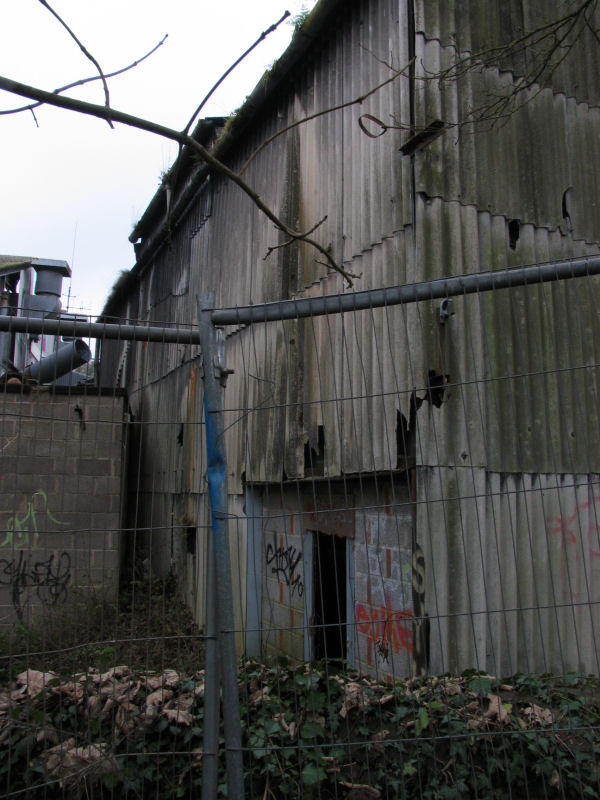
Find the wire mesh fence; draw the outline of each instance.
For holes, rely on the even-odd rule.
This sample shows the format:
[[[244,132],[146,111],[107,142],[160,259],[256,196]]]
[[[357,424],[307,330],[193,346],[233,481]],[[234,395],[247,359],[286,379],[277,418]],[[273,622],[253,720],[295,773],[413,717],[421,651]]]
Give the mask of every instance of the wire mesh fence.
[[[430,798],[473,797],[584,798],[599,794],[600,499],[597,278],[567,269],[538,284],[521,276],[499,288],[486,278],[410,298],[370,297],[352,311],[316,300],[294,314],[282,305],[249,322],[239,310],[213,312],[206,303],[187,327],[156,326],[144,337],[142,320],[99,337],[94,380],[63,388],[4,376],[0,425],[2,524],[0,547],[1,646],[0,777],[6,797],[251,797]],[[205,325],[210,344],[195,335],[209,317],[222,326]],[[218,401],[205,392],[212,381]]]

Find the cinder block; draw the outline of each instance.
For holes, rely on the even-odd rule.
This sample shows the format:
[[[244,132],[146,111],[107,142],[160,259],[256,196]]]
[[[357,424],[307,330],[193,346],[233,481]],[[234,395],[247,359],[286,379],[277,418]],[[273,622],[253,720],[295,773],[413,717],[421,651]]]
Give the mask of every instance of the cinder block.
[[[85,411],[90,420],[94,420],[111,423],[122,422],[124,417],[124,403],[123,398],[88,398],[88,402],[85,407]]]
[[[19,458],[19,472],[23,475],[35,476],[41,481],[46,474],[51,474],[54,468],[53,459],[46,457],[37,456],[35,457],[23,457]]]
[[[5,446],[5,439],[11,438],[17,434],[19,430],[19,421],[17,417],[0,411],[0,448]]]
[[[95,479],[93,476],[77,475],[76,476],[67,478],[66,484],[63,483],[63,487],[68,486],[69,493],[73,493],[81,496],[88,497],[92,496],[94,493],[94,485]]]
[[[114,424],[106,423],[96,425],[94,440],[98,448],[110,448],[120,444],[123,434],[123,426],[121,422],[118,422]]]
[[[110,468],[111,464],[110,460],[105,458],[80,458],[78,461],[76,474],[94,476],[111,474]]]
[[[76,534],[69,532],[48,531],[40,534],[37,547],[49,551],[73,551],[79,544],[78,538]]]
[[[93,496],[86,493],[72,493],[74,507],[73,510],[80,512],[87,512],[91,514],[111,513],[114,501],[112,497]],[[76,487],[71,487],[75,489]]]
[[[8,515],[12,516],[24,503],[24,498],[22,494],[14,490],[8,490],[5,484],[10,482],[3,476],[0,480],[0,528]]]
[[[36,440],[33,438],[27,438],[20,435],[19,438],[11,443],[4,456],[8,465],[24,458],[29,458],[35,454],[34,451]]]
[[[92,570],[109,575],[114,576],[119,566],[118,553],[113,550],[91,550],[91,562]]]
[[[354,545],[354,557],[355,573],[358,574],[360,573],[365,575],[369,573],[368,551],[367,546],[363,543],[356,541]]]
[[[385,585],[380,576],[376,575],[370,575],[371,597],[371,605],[377,608],[384,607],[386,606],[386,602]]]
[[[7,460],[0,459],[0,493],[14,493],[17,489],[17,476],[15,470],[11,469]]]
[[[360,573],[355,573],[354,582],[354,589],[355,601],[363,603],[367,602],[367,590],[368,576]]]
[[[120,478],[117,476],[106,476],[95,476],[89,480],[91,485],[89,489],[89,494],[106,497],[116,494],[120,494],[121,484]],[[89,485],[85,484],[86,491]],[[83,481],[83,475],[81,479]]]
[[[79,514],[67,510],[63,507],[54,508],[53,515],[60,524],[54,523],[52,527],[52,532],[69,533],[76,533],[81,536],[81,530],[89,526],[89,514]],[[44,525],[44,530],[48,527]]]

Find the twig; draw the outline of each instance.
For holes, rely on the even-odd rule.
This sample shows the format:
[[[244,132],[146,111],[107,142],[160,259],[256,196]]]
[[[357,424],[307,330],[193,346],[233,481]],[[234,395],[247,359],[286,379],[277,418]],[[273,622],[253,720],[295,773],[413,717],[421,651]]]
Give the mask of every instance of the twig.
[[[193,123],[202,109],[210,98],[221,84],[231,73],[270,33],[274,32],[285,19],[290,16],[290,11],[285,11],[281,18],[262,33],[258,38],[221,76],[205,96],[200,103],[192,115],[187,124],[181,132],[188,135]],[[169,182],[174,189],[177,178],[178,160],[182,152],[183,146],[180,144],[172,175],[169,176]]]
[[[290,16],[290,12],[286,10],[280,19],[263,32],[253,44],[224,72],[202,100],[183,130],[184,133],[188,133],[194,121],[206,103],[220,85],[239,64],[271,33],[275,31],[279,26],[285,20]]]
[[[274,251],[287,247],[294,243],[295,239],[293,238],[289,238],[284,242],[280,244],[268,247],[267,251],[262,260],[266,261]]]
[[[263,259],[266,260],[270,256],[272,252],[278,249],[281,249],[290,245],[295,241],[300,240],[306,240],[306,237],[311,234],[327,220],[328,215],[325,215],[324,217],[304,233],[299,233],[292,236],[285,242],[281,244],[269,247],[267,252]]]
[[[83,53],[94,65],[97,69],[104,88],[105,102],[106,109],[110,110],[110,103],[108,86],[100,64],[87,49],[63,19],[49,4],[46,0],[38,0],[58,21],[65,29],[77,44]],[[113,127],[110,117],[105,118],[111,128]]]
[[[574,11],[556,20],[552,21],[526,32],[511,42],[486,49],[474,54],[469,54],[459,59],[450,67],[426,78],[424,80],[434,79],[442,82],[446,80],[456,80],[465,73],[474,69],[478,66],[485,66],[499,58],[524,53],[531,55],[534,49],[549,39],[555,42],[550,48],[549,54],[550,58],[557,50],[556,37],[559,31],[571,23],[576,23],[580,17],[587,19],[585,13],[591,5],[595,5],[598,0],[585,0]]]
[[[269,137],[253,152],[239,171],[239,175],[242,175],[256,156],[272,142],[280,136],[300,125],[327,114],[332,113],[357,104],[361,104],[369,97],[405,73],[413,63],[415,59],[413,58],[401,69],[394,72],[394,74],[367,92],[354,99],[307,116],[290,124]]]
[[[344,276],[350,288],[353,284],[352,279],[358,277],[340,267],[326,248],[305,234],[295,231],[285,224],[262,200],[256,191],[249,186],[240,176],[211,154],[204,146],[187,134],[175,130],[146,119],[113,109],[64,96],[55,94],[0,76],[0,89],[44,103],[90,116],[119,123],[160,136],[187,146],[198,154],[212,170],[233,182],[251,199],[255,206],[285,234],[289,237],[308,244],[325,256],[328,266]]]
[[[162,46],[168,37],[167,33],[158,44],[153,47],[150,51],[143,56],[127,66],[106,74],[105,78],[111,78],[124,73],[136,67],[148,58]],[[101,80],[101,76],[97,75],[87,78],[78,80],[54,90],[53,94],[59,94],[77,86],[82,86],[90,82]],[[35,103],[11,109],[0,110],[0,116],[13,114],[31,110],[44,104],[40,102]]]
[[[334,269],[345,277],[349,287],[353,287],[353,281],[354,279],[358,280],[362,278],[362,273],[357,274],[348,272],[344,270],[340,267],[336,265]],[[315,263],[319,264],[328,268],[332,268],[332,264],[327,262],[322,261],[318,259],[315,259]],[[306,240],[307,242],[310,240]]]

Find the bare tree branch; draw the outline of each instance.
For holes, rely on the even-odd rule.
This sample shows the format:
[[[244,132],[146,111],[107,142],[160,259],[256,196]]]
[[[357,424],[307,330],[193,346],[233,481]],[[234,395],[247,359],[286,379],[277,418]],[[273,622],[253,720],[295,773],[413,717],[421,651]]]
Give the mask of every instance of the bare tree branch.
[[[195,120],[204,106],[220,85],[245,58],[271,33],[275,31],[283,21],[290,16],[290,11],[285,11],[281,18],[262,33],[258,38],[221,76],[205,96],[200,103],[192,115],[182,132],[188,134]],[[183,147],[180,143],[177,157],[174,168],[168,175],[168,183],[174,186],[177,179],[177,169],[178,159],[182,151]]]
[[[293,237],[280,244],[269,247],[264,257],[263,256],[263,261],[266,261],[274,251],[285,248],[294,243],[295,239]],[[305,232],[306,237],[311,234],[327,220],[327,215],[326,215],[311,228]]]
[[[184,133],[188,133],[194,121],[206,103],[220,85],[229,75],[268,35],[276,30],[279,26],[284,21],[290,16],[290,12],[286,10],[280,19],[263,32],[253,44],[228,68],[208,92],[194,112],[192,116],[183,130]]]
[[[127,113],[61,95],[58,95],[0,76],[0,89],[43,103],[101,119],[115,122],[152,133],[187,146],[198,154],[212,170],[233,182],[251,199],[254,204],[274,225],[291,239],[304,242],[316,249],[325,257],[328,267],[343,275],[349,286],[353,285],[352,279],[357,277],[337,264],[327,249],[305,233],[296,231],[290,228],[265,204],[257,193],[236,173],[212,155],[204,146],[187,134]]]
[[[420,79],[424,81],[435,80],[442,84],[447,81],[456,81],[468,73],[496,65],[500,61],[519,56],[527,57],[531,65],[524,75],[516,77],[513,86],[507,94],[494,96],[490,101],[470,110],[466,119],[457,122],[456,126],[481,122],[493,122],[507,118],[532,100],[541,90],[530,96],[526,96],[528,91],[538,84],[544,76],[551,77],[568,55],[587,26],[593,36],[600,41],[598,32],[591,23],[588,16],[596,7],[599,0],[584,0],[570,12],[524,33],[510,42],[483,50],[473,54],[469,53],[459,58],[449,67],[436,73],[430,73]]]
[[[86,48],[72,30],[62,18],[49,4],[46,0],[38,0],[59,22],[65,29],[77,44],[83,53],[94,65],[97,69],[104,88],[105,102],[106,109],[110,109],[110,103],[108,86],[100,64]],[[110,117],[107,117],[107,121],[110,127],[113,127]]]
[[[127,66],[106,74],[104,77],[108,79],[124,73],[136,67],[153,54],[162,46],[168,37],[167,33],[150,51],[143,56]],[[62,93],[78,86],[82,86],[90,82],[101,80],[101,76],[97,75],[87,78],[78,80],[57,89],[52,93],[57,94]],[[26,111],[32,111],[44,103],[39,102],[11,109],[0,110],[0,116],[14,114]],[[37,120],[34,113],[33,115],[37,126]]]

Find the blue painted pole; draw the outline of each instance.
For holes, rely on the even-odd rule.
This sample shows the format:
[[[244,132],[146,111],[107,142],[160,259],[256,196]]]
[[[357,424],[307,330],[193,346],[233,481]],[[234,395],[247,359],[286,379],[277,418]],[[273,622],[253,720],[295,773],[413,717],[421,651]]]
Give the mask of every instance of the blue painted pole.
[[[205,720],[205,725],[210,725],[208,744],[214,753],[218,740],[214,741],[215,731],[218,737],[218,680],[214,676],[220,673],[226,755],[228,797],[243,800],[244,794],[241,728],[238,687],[238,668],[235,643],[233,597],[228,532],[228,500],[226,458],[223,416],[225,382],[228,374],[224,361],[224,340],[222,332],[214,327],[211,321],[211,312],[214,308],[214,293],[197,296],[198,316],[204,371],[204,409],[207,458],[207,473],[211,510],[211,540],[214,570],[208,575],[207,610],[207,628],[211,625],[216,632],[220,662],[219,666],[216,648],[207,648],[206,678],[205,691],[217,692],[217,719]],[[216,766],[217,759],[211,753],[203,775],[203,800],[216,797]],[[215,697],[210,700],[214,715]],[[212,663],[207,662],[209,649]]]

